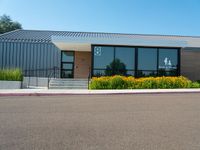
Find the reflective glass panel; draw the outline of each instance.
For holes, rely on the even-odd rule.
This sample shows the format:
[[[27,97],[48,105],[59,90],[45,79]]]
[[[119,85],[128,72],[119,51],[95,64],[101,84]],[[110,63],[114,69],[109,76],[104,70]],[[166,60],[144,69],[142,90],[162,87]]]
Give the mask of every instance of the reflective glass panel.
[[[158,76],[177,76],[178,75],[177,70],[170,71],[160,70],[158,72]]]
[[[152,76],[153,77],[157,76],[157,71],[144,71],[141,70],[137,71],[137,76],[140,77],[147,77]]]
[[[62,69],[68,69],[72,70],[73,68],[73,64],[71,63],[63,63],[62,65]]]
[[[134,70],[135,69],[134,65],[135,67],[135,48],[123,47],[116,47],[115,50],[115,59],[119,59],[121,63],[123,63],[124,64],[126,69],[130,70]]]
[[[105,70],[99,70],[95,69],[94,71],[93,69],[93,76],[99,77],[100,76],[105,76]]]
[[[109,65],[113,62],[114,56],[114,48],[112,47],[99,46],[95,46],[94,49],[93,53],[94,61],[94,68],[97,69],[106,69],[108,65]]]
[[[61,77],[64,78],[73,78],[73,72],[69,70],[62,70],[61,73]]]
[[[62,54],[62,62],[73,62],[74,60],[74,53],[73,52],[63,51]]]
[[[159,49],[159,71],[170,71],[177,70],[178,60],[178,53],[177,55],[178,50],[176,49]]]
[[[126,74],[128,76],[134,76],[135,75],[135,71],[127,71]]]
[[[157,70],[157,49],[155,48],[138,48],[138,70]]]

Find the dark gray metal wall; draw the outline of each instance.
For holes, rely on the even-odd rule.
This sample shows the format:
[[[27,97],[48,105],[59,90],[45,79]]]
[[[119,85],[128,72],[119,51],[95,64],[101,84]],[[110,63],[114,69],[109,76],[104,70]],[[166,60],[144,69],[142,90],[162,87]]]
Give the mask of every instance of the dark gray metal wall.
[[[5,69],[18,68],[22,69],[25,75],[28,76],[33,76],[48,77],[48,75],[52,72],[51,68],[57,67],[60,68],[61,58],[61,50],[60,50],[52,43],[27,42],[12,42],[0,41],[0,69]],[[57,70],[56,77],[59,77],[59,73]],[[33,71],[27,71],[29,70],[35,70]]]
[[[183,48],[181,51],[181,75],[182,75],[194,81],[200,80],[200,48],[194,48],[186,47],[188,48]]]

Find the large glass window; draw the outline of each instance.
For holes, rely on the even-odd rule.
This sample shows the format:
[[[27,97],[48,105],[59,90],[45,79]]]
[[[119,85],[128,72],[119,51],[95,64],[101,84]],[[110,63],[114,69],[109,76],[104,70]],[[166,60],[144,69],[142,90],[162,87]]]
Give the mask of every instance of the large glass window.
[[[135,57],[135,50],[134,48],[124,47],[117,47],[99,46],[95,46],[93,50],[94,64],[93,75],[98,76],[107,75],[105,76],[116,75],[126,75],[124,76],[130,75],[134,76],[135,62],[134,63]]]
[[[94,46],[93,49],[93,75],[96,76],[100,76],[105,75],[103,76],[120,75],[141,77],[146,76],[177,76],[178,74],[179,67],[178,62],[178,52],[179,50],[175,48],[174,49],[166,48],[154,48],[130,47],[126,46],[122,47],[118,46]]]
[[[126,47],[115,47],[115,73],[113,74],[116,74],[128,76],[134,76],[135,62],[135,50],[134,48]]]
[[[160,76],[164,75],[165,76],[175,76],[177,75],[178,63],[178,50],[176,49],[159,49],[159,67],[158,65],[159,74]]]
[[[157,75],[157,49],[155,48],[138,48],[138,69],[137,76],[141,77],[142,76],[153,76]]]
[[[138,70],[157,70],[157,49],[153,48],[138,48]]]
[[[109,47],[95,46],[94,49],[94,68],[99,69],[106,69],[107,65],[111,63],[113,61],[114,55],[114,49],[113,47]]]
[[[114,57],[114,47],[97,46],[95,46],[93,50],[94,63],[93,66],[94,64],[93,74],[94,76],[98,76],[111,75],[112,74],[112,70],[108,68],[108,65],[113,63],[112,62]]]
[[[127,70],[134,70],[135,68],[135,48],[123,47],[116,47],[115,50],[115,59],[119,59],[120,61],[121,62],[125,65]]]

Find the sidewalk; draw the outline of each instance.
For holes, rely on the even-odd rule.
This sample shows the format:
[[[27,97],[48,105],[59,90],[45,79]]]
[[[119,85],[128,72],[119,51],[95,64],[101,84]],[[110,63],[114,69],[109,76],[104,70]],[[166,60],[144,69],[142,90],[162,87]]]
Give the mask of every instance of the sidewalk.
[[[0,90],[0,96],[41,96],[60,95],[79,95],[92,94],[90,95],[97,94],[119,94],[156,94],[173,93],[200,93],[200,89],[147,89],[127,90],[84,90],[80,89],[76,90],[56,89],[57,90],[49,89],[15,89],[10,90],[4,89],[6,90]]]

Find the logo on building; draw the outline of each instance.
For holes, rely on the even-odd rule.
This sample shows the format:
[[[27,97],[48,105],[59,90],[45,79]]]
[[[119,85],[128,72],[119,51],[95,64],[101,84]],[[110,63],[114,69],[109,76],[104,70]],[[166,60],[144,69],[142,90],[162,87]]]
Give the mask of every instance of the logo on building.
[[[163,65],[161,65],[160,64],[159,69],[163,69],[167,70],[176,69],[176,66],[173,66],[171,59],[167,57],[165,57],[163,61]]]
[[[167,67],[171,68],[172,64],[170,59],[166,57],[165,57],[164,61],[165,67]]]
[[[94,55],[97,56],[101,56],[102,51],[101,47],[95,47],[94,50]]]

